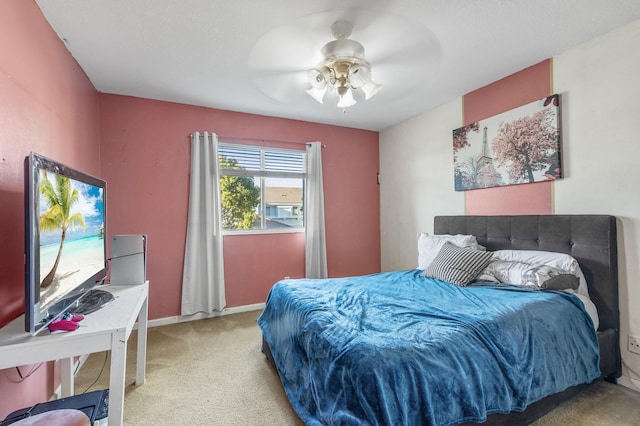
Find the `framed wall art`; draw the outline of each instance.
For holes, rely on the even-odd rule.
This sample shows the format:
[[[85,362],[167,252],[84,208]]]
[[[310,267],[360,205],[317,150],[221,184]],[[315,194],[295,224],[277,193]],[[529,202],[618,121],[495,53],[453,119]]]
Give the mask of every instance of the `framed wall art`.
[[[469,125],[453,130],[453,146],[455,190],[460,191],[500,186],[530,183],[562,178],[560,135],[560,96],[555,94]]]

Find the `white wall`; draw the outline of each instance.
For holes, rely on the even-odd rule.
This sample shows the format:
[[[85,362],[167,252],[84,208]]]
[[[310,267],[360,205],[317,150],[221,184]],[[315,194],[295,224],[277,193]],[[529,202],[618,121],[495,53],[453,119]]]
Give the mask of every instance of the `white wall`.
[[[555,212],[559,214],[570,213],[594,213],[611,214],[618,217],[618,236],[620,283],[621,327],[621,348],[624,361],[640,374],[640,356],[627,352],[627,335],[640,336],[640,223],[640,139],[639,135],[640,109],[640,20],[553,58],[553,74],[554,90],[562,96],[562,125],[565,179],[555,183]],[[626,376],[640,378],[625,371]]]
[[[417,232],[433,232],[433,217],[437,215],[464,214],[464,193],[454,191],[452,148],[452,130],[462,126],[462,100],[457,100],[385,130],[380,133],[380,187],[381,209],[381,265],[383,271],[415,268],[417,264]]]
[[[554,183],[555,214],[609,214],[618,216],[621,323],[621,347],[625,363],[640,374],[640,356],[627,352],[627,335],[640,336],[640,186],[640,68],[640,20],[553,58],[553,74],[554,92],[562,94],[563,170],[565,178]],[[416,233],[422,231],[431,232],[435,215],[464,214],[464,195],[453,190],[452,130],[462,125],[462,102],[456,100],[381,132],[380,139],[382,269],[389,270],[416,267]],[[630,378],[640,379],[625,367],[621,383],[631,386]]]

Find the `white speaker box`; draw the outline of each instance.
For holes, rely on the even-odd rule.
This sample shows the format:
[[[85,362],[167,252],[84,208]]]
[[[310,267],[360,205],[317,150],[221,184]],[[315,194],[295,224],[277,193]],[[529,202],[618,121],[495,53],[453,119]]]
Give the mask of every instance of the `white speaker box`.
[[[130,285],[143,284],[146,280],[146,258],[147,236],[142,234],[131,234],[129,235],[116,235],[112,237],[111,246],[111,267],[110,284],[115,285]]]

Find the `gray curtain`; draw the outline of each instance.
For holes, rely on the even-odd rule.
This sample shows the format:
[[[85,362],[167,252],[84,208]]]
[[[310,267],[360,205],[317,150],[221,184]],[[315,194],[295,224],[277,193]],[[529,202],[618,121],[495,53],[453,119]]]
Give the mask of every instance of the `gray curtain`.
[[[221,311],[226,305],[224,284],[223,243],[219,194],[218,149],[218,142],[216,134],[194,132],[191,138],[191,166],[188,217],[182,289],[181,315],[190,315],[201,312],[206,313]]]
[[[305,236],[306,240],[305,249],[306,262],[305,269],[305,276],[308,278],[328,278],[327,265],[326,244],[324,210],[324,202],[322,168],[322,157],[321,153],[322,145],[320,142],[307,143],[306,154],[307,167],[306,174],[307,172],[305,191]]]

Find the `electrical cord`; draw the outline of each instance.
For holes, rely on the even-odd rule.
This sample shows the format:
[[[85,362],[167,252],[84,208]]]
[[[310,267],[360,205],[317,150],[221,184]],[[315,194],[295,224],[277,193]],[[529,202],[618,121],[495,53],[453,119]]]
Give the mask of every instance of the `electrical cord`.
[[[20,379],[18,383],[22,382],[28,378],[38,370],[43,364],[44,363],[40,363],[36,366],[32,368],[24,377],[19,367],[17,365],[15,368],[17,372]]]
[[[97,377],[83,392],[80,393],[84,394],[87,393],[99,380],[105,368],[107,362],[108,356],[108,351],[104,351],[105,355],[104,359],[103,364]]]

